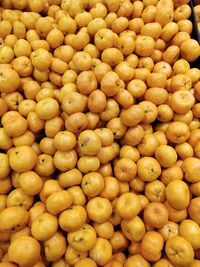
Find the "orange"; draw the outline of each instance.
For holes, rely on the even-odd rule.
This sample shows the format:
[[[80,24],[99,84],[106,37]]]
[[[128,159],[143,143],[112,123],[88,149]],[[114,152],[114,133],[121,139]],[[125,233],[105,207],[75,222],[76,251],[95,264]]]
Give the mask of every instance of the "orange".
[[[98,157],[92,156],[82,156],[78,161],[78,169],[83,173],[94,172],[98,170],[100,166],[100,161]]]
[[[141,248],[141,253],[143,257],[147,260],[151,262],[155,262],[159,260],[161,257],[161,252],[163,248],[164,244],[164,240],[161,234],[157,232],[153,231],[149,231],[147,232],[146,232],[142,240],[140,250]]]
[[[67,266],[67,267],[71,265],[77,264],[76,263],[80,260],[85,258],[89,255],[88,254],[87,252],[80,252],[76,250],[72,247],[69,245],[68,245],[65,253],[65,257],[64,257],[65,259],[64,264],[65,264],[64,266],[68,265]]]
[[[127,109],[122,110],[120,116],[121,119],[123,124],[126,126],[133,127],[135,126],[144,119],[145,113],[144,115],[144,110],[138,105],[133,105]]]
[[[198,173],[200,161],[199,159],[192,157],[188,157],[188,158],[184,160],[182,167],[183,171],[184,171],[186,180],[193,183],[198,182],[199,182],[199,178]]]
[[[121,267],[124,265],[120,262],[115,260],[111,260],[108,264],[105,265],[105,267],[111,267],[112,266]]]
[[[158,39],[160,37],[161,33],[161,31],[162,29],[160,24],[156,22],[151,22],[153,23],[146,23],[141,29],[141,34],[145,36],[149,36],[155,39]]]
[[[82,176],[81,172],[77,169],[75,168],[71,170],[63,173],[59,174],[58,179],[60,185],[64,187],[68,187],[80,184],[82,180]]]
[[[93,227],[88,224],[84,224],[79,230],[69,233],[68,234],[67,239],[69,244],[74,248],[79,251],[83,252],[91,250],[95,245],[97,240],[96,235],[95,229]]]
[[[37,194],[41,191],[43,184],[43,183],[42,179],[36,173],[32,171],[27,171],[29,172],[24,172],[20,175],[19,180],[20,187],[24,190],[25,193],[29,195],[33,195]]]
[[[156,228],[160,228],[165,227],[163,226],[167,223],[169,216],[169,212],[167,208],[166,208],[164,204],[156,202],[151,202],[145,207],[144,212],[143,214],[145,223],[146,223],[150,226]]]
[[[8,257],[11,261],[16,263],[20,265],[27,265],[35,263],[39,258],[40,254],[40,246],[39,242],[32,237],[28,236],[22,236],[18,238],[11,243],[8,249]]]
[[[71,194],[67,191],[66,191],[62,190],[64,191],[55,192],[51,194],[48,197],[46,201],[46,207],[49,212],[54,215],[56,215],[62,211],[66,209],[71,205],[73,200]]]
[[[113,46],[115,39],[114,33],[109,29],[101,29],[95,34],[95,38],[94,41],[97,48],[102,51],[103,50],[104,50]]]
[[[200,206],[200,197],[195,197],[197,198],[193,198],[190,202],[188,209],[188,212],[192,220],[193,220],[199,224],[200,220],[199,214],[198,213]]]
[[[164,203],[167,208],[168,208],[169,212],[169,220],[170,220],[176,223],[180,222],[185,219],[187,218],[188,212],[187,214],[187,209],[184,209],[180,210],[173,208],[166,200],[165,203]]]
[[[0,230],[4,232],[5,231],[13,231],[22,229],[27,224],[28,218],[28,213],[24,208],[20,207],[7,207],[9,208],[5,208],[0,214],[0,222],[1,222],[0,226]]]
[[[75,53],[72,59],[73,63],[75,67],[78,71],[86,71],[90,69],[92,63],[92,59],[90,55],[88,53],[84,52],[80,51],[82,52],[79,52]]]
[[[150,263],[141,255],[140,254],[136,254],[136,255],[129,257],[126,261],[124,265],[126,267],[138,266],[138,267],[142,266],[141,267],[143,266],[144,267],[150,267]]]
[[[117,179],[123,182],[128,182],[132,180],[136,175],[137,168],[135,163],[131,159],[125,158],[121,158],[115,163],[114,168],[114,172]]]
[[[131,193],[125,193],[120,196],[117,200],[116,207],[116,209],[119,214],[121,218],[126,219],[131,219],[135,217],[139,213],[141,209],[141,205],[138,197],[136,194],[129,192]]]
[[[58,222],[56,217],[48,213],[44,213],[40,215],[33,221],[33,222],[31,226],[31,233],[33,237],[37,240],[42,241],[48,240],[50,238],[56,233],[58,226]],[[48,228],[46,227],[47,225],[48,223]]]
[[[168,221],[160,230],[159,228],[159,231],[162,235],[165,241],[166,241],[175,236],[178,236],[179,234],[179,225],[176,223],[172,221]]]
[[[158,87],[151,87],[153,88],[149,88],[146,92],[145,95],[145,99],[146,101],[150,101],[154,103],[156,105],[160,105],[165,103],[168,97],[168,94],[166,90],[162,88]]]
[[[113,238],[112,237],[114,233],[114,226],[110,223],[112,222],[107,221],[103,223],[98,224],[100,223],[94,223],[93,226],[97,234],[97,236],[107,239]]]
[[[192,247],[190,243],[184,238],[180,236],[177,236],[170,239],[166,242],[165,250],[167,255],[169,259],[172,263],[181,266],[188,266],[193,262],[194,258],[194,252]]]
[[[142,143],[137,146],[139,147],[137,147],[139,151],[142,156],[153,156],[158,146],[158,141],[156,137],[151,133],[146,133],[143,138]]]
[[[200,265],[200,261],[195,259],[190,265],[190,267],[198,267]]]
[[[119,49],[115,48],[109,48],[105,49],[102,53],[101,57],[103,62],[108,64],[112,67],[116,66],[118,64],[123,61],[124,57],[122,53]]]
[[[163,73],[156,72],[152,72],[147,78],[147,85],[150,87],[156,87],[165,88],[167,80],[167,78],[165,74]]]
[[[112,248],[108,240],[101,238],[97,238],[97,240],[95,246],[90,250],[89,254],[90,258],[94,260],[98,265],[104,265],[110,261],[112,256]]]
[[[51,54],[45,49],[41,48],[31,53],[30,58],[34,67],[42,71],[44,71],[50,67],[52,57]]]
[[[43,120],[47,120],[52,119],[58,115],[59,111],[59,107],[58,103],[54,98],[48,97],[46,98],[41,100],[36,104],[35,111],[39,118]],[[52,111],[53,109],[53,113]]]
[[[184,142],[188,139],[190,135],[190,131],[188,125],[186,123],[179,121],[175,121],[177,122],[172,122],[167,128],[166,133],[166,137],[167,135],[168,140],[176,144],[179,144]]]
[[[49,44],[51,48],[56,48],[60,46],[63,42],[64,40],[64,36],[63,34],[59,29],[55,28],[51,30],[50,30],[48,34],[47,35],[46,39]]]
[[[121,225],[122,232],[129,240],[137,242],[141,241],[145,233],[145,226],[143,222],[140,218],[141,217],[135,216],[133,219],[129,220],[122,220]]]
[[[142,16],[141,16],[145,24],[146,23],[150,23],[154,22],[156,13],[156,7],[154,5],[150,5],[146,7],[145,7],[142,13]]]
[[[180,51],[179,47],[172,45],[173,46],[169,46],[163,53],[163,60],[165,61],[169,64],[173,65],[177,59],[178,59],[180,55]]]
[[[136,38],[135,45],[135,51],[137,55],[142,56],[150,56],[153,51],[153,50],[155,46],[155,42],[153,38],[149,36],[139,36]]]
[[[7,103],[5,102],[6,101],[1,98],[0,101],[1,107],[0,112],[0,116],[1,116],[7,112],[8,108]]]
[[[182,160],[186,160],[188,158],[192,157],[194,153],[194,152],[191,145],[188,143],[186,142],[175,146],[175,149],[177,153]]]
[[[3,179],[7,177],[10,171],[9,159],[7,155],[3,153],[0,153],[0,157],[1,161],[0,162],[1,172],[0,179]]]
[[[134,57],[137,61],[137,56],[133,54],[132,54],[135,48],[135,35],[136,35],[133,31],[125,30],[127,31],[123,32],[120,34],[118,40],[117,38],[117,43],[118,49],[122,52],[124,56],[126,56],[128,57],[124,60],[128,62],[130,59],[131,58],[133,59]],[[125,35],[122,35],[123,34]]]
[[[173,77],[172,78],[170,85],[171,91],[174,92],[180,90],[186,90],[190,89],[192,85],[190,77],[189,78],[186,74],[182,73],[183,74],[179,73],[181,74],[177,74]]]
[[[145,113],[144,119],[141,121],[145,124],[149,124],[156,120],[158,113],[158,112],[157,108],[155,104],[149,101],[143,101],[138,104],[144,111]]]
[[[90,130],[84,130],[79,136],[78,141],[79,147],[82,152],[87,155],[93,155],[97,154],[101,146],[101,141],[99,137],[94,131]]]
[[[93,260],[89,258],[84,258],[86,259],[80,259],[75,265],[75,267],[82,267],[86,266],[91,267],[97,267],[96,262],[95,264],[95,260],[94,262]]]
[[[2,68],[1,66],[0,71],[0,84],[1,92],[9,93],[14,91],[18,88],[20,83],[20,79],[18,73],[14,70],[10,68]]]
[[[82,71],[79,75],[77,79],[77,86],[81,94],[88,95],[93,91],[97,89],[97,81],[95,76],[93,72],[91,71]]]
[[[169,203],[173,208],[182,210],[189,206],[190,198],[190,194],[189,189],[186,183],[180,180],[174,180],[170,182],[169,182],[166,188],[166,196],[167,200]]]
[[[12,169],[18,172],[22,172],[31,171],[34,167],[36,165],[37,157],[36,153],[33,149],[32,147],[23,145],[24,146],[21,146],[14,148],[9,157],[9,159],[10,165]]]
[[[12,190],[9,194],[7,198],[7,207],[22,207],[26,209],[27,211],[32,206],[33,202],[33,197],[28,195],[20,188],[15,188],[17,189]]]
[[[128,241],[127,239],[121,231],[115,231],[112,237],[109,241],[112,247],[113,252],[116,253],[122,251],[124,251],[128,246]]]
[[[119,193],[120,187],[118,180],[116,178],[109,176],[106,175],[105,179],[104,177],[104,188],[100,195],[101,196],[106,198],[110,200],[112,200],[116,198]],[[101,174],[103,175],[102,172]]]
[[[165,25],[173,20],[174,11],[173,10],[173,6],[170,1],[168,5],[167,2],[163,1],[162,0],[159,4],[158,2],[157,9],[155,17],[155,21],[160,23],[162,27],[165,26]],[[162,8],[165,7],[165,10]]]
[[[43,202],[39,201],[37,202],[30,208],[29,212],[29,216],[28,225],[31,226],[33,222],[39,215],[43,214],[46,210],[45,204]]]
[[[40,192],[40,198],[43,202],[47,202],[46,201],[49,195],[50,196],[53,192],[57,192],[62,190],[63,189],[60,185],[57,180],[53,179],[49,179],[51,178],[45,180],[41,191]],[[45,157],[44,159],[46,159]],[[45,167],[47,167],[46,165]]]
[[[77,92],[70,92],[65,95],[64,95],[62,100],[61,98],[62,106],[62,110],[68,115],[70,115],[76,112],[82,112],[84,110],[85,106],[85,100],[81,94]],[[60,95],[59,95],[60,99],[62,96]]]
[[[200,53],[200,47],[197,41],[193,39],[187,39],[189,40],[185,40],[181,45],[180,48],[182,57],[186,60],[190,62],[192,62],[194,61],[199,57]]]
[[[117,118],[116,118],[112,120],[111,119],[110,123],[107,124],[107,128],[95,129],[95,131],[100,138],[101,140],[102,146],[107,146],[112,145],[112,144],[114,140],[114,133],[113,135],[114,129],[112,129],[112,127],[114,128],[114,123],[115,121],[117,125]],[[111,122],[113,122],[113,126],[112,124]]]
[[[101,89],[104,94],[109,97],[112,96],[116,95],[118,93],[120,84],[120,78],[117,72],[109,71],[102,77],[101,82]]]
[[[115,68],[116,73],[117,73],[121,79],[125,82],[127,82],[133,79],[134,77],[134,69],[132,68],[128,62],[124,61],[120,62]]]
[[[181,236],[184,237],[192,246],[194,250],[199,249],[200,245],[199,231],[200,231],[199,225],[194,221],[189,219],[185,220],[183,220],[180,224],[179,231]]]
[[[173,37],[175,35],[178,33],[178,28],[177,23],[173,22],[170,22],[168,23],[163,27],[160,38],[164,40],[165,42],[170,41]]]
[[[175,266],[173,265],[166,259],[163,258],[161,259],[154,264],[153,267],[171,267]]]
[[[96,197],[91,199],[90,199],[87,204],[87,207],[86,207],[89,218],[98,223],[102,223],[108,220],[110,217],[112,213],[112,207],[110,201],[104,198],[100,197]]]
[[[151,182],[155,180],[159,177],[161,173],[161,169],[160,165],[157,160],[152,157],[144,157],[140,159],[139,159],[137,163],[137,169],[138,175],[143,181],[147,182]]]
[[[104,187],[104,183],[103,176],[100,174],[96,172],[91,172],[83,176],[82,183],[82,188],[86,196],[90,197],[94,197],[98,195],[103,191]]]
[[[155,181],[148,183],[145,186],[145,196],[152,202],[156,201],[157,202],[164,202],[165,198],[165,184],[158,180],[155,180]]]
[[[168,168],[166,167],[171,167],[176,163],[177,159],[177,155],[175,149],[174,150],[171,146],[165,145],[160,145],[155,151],[155,157],[161,165],[163,167]]]
[[[75,205],[60,213],[59,218],[59,225],[61,228],[63,230],[68,232],[69,231],[75,231],[79,229],[86,221],[87,217],[87,214],[85,210],[82,206],[78,205]],[[77,221],[74,221],[74,218],[78,218]]]
[[[82,187],[76,186],[72,186],[74,187],[70,187],[68,190],[68,191],[72,196],[73,200],[72,204],[75,205],[79,205],[83,206],[86,202],[86,198],[82,189],[80,188]]]
[[[128,28],[129,22],[127,18],[123,17],[120,17],[116,18],[116,20],[114,20],[111,26],[112,31],[116,33],[117,34],[119,34],[124,31]]]

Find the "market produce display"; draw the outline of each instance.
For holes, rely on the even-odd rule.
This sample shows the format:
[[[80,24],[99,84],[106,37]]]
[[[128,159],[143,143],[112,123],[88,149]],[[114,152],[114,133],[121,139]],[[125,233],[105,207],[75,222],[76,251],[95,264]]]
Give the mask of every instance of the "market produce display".
[[[1,0],[0,5],[0,267],[98,267],[200,267],[200,80],[200,70],[189,64],[196,61],[200,55],[200,44],[190,36],[194,27],[190,20],[191,10],[188,0]],[[199,6],[195,8],[198,17]]]

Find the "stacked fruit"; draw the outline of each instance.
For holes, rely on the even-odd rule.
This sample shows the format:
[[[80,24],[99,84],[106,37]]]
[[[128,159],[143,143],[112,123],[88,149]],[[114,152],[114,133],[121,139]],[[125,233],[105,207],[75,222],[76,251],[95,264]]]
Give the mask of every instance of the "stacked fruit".
[[[199,4],[195,6],[194,9],[195,14],[197,23],[197,25],[199,33],[200,33],[200,5]]]
[[[197,41],[190,37],[193,25],[189,19],[192,12],[187,0],[19,0],[1,0],[0,13],[0,156],[0,267],[41,267],[45,266],[62,267],[94,267],[98,266],[111,267],[200,267],[200,73],[199,68],[191,68],[189,63],[197,60],[200,54],[200,47]]]

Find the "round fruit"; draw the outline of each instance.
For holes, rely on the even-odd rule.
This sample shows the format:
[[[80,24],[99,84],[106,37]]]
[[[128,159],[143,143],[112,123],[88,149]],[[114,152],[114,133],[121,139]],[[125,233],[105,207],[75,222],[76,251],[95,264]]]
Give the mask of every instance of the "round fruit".
[[[10,93],[18,89],[18,88],[20,84],[20,78],[17,72],[14,70],[10,68],[6,68],[0,67],[0,92],[6,93]]]
[[[9,247],[8,252],[8,259],[11,261],[16,263],[20,265],[27,265],[35,263],[39,258],[40,256],[40,246],[39,242],[32,237],[28,236],[25,235],[25,236],[18,237],[17,239],[13,241]]]
[[[169,259],[172,263],[180,266],[184,266],[189,265],[193,262],[194,258],[194,252],[192,247],[190,243],[184,238],[180,236],[179,236],[169,239],[166,243],[165,250],[167,255]]]

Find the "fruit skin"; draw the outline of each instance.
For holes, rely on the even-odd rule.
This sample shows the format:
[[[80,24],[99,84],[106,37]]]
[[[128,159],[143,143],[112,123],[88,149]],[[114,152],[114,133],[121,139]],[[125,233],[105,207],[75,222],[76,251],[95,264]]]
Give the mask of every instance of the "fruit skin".
[[[20,78],[18,74],[15,70],[8,68],[4,68],[0,67],[0,92],[9,93],[10,93],[16,90],[19,86],[20,82]]]
[[[166,197],[170,205],[174,208],[180,210],[187,208],[190,202],[190,194],[189,189],[186,183],[180,180],[173,180],[167,185],[166,190]]]
[[[182,168],[185,173],[185,177],[187,181],[192,182],[192,183],[199,182],[199,177],[198,173],[200,161],[199,159],[192,157],[190,157],[184,160]]]
[[[137,242],[142,240],[143,237],[145,233],[145,226],[143,222],[140,218],[140,217],[137,216],[130,220],[122,220],[121,224],[122,232],[129,240]]]
[[[148,225],[153,227],[156,228],[160,228],[165,227],[163,226],[167,223],[169,216],[169,212],[167,208],[166,208],[164,204],[155,202],[151,202],[145,207],[143,215],[144,215],[144,220]]]
[[[78,142],[80,150],[85,154],[90,156],[95,155],[97,154],[101,146],[101,141],[97,134],[94,132],[90,130],[86,130],[82,132],[81,132],[80,136],[79,134]]]
[[[194,249],[198,249],[200,246],[200,240],[199,236],[200,230],[199,225],[195,222],[191,220],[188,219],[181,222],[179,229],[180,235],[186,239],[188,241],[189,241],[193,248]]]
[[[67,239],[69,244],[74,248],[78,250],[79,251],[83,252],[91,250],[95,245],[96,241],[96,234],[95,229],[91,226],[87,224],[84,224],[80,229],[74,232],[68,233]],[[82,240],[80,241],[79,239],[81,238]]]
[[[168,257],[172,263],[173,264],[177,264],[180,266],[187,266],[193,262],[194,258],[194,252],[191,245],[187,240],[180,236],[177,236],[170,239],[166,242],[165,250]],[[179,255],[176,257],[175,258],[174,252]],[[180,254],[181,251],[181,256]]]
[[[13,150],[10,155],[9,160],[11,168],[17,172],[23,173],[22,172],[30,171],[34,168],[36,164],[37,158],[36,152],[34,151],[32,147],[28,146],[20,146],[13,149]]]
[[[21,265],[24,264],[31,264],[35,262],[39,259],[40,251],[40,245],[38,241],[33,238],[29,236],[21,236],[12,242],[12,243],[9,247],[8,252],[8,256],[10,260],[17,263]]]
[[[151,262],[155,262],[159,260],[161,256],[161,252],[163,248],[164,244],[164,241],[162,236],[160,233],[153,231],[148,231],[150,232],[146,232],[141,243],[141,253],[143,257],[147,260]]]
[[[0,230],[4,232],[14,230],[21,229],[27,224],[28,220],[28,213],[24,208],[18,207],[7,207],[9,208],[5,208],[0,214],[0,222],[1,222],[0,226]]]
[[[97,238],[97,240],[95,246],[90,250],[89,255],[91,259],[95,260],[95,261],[98,265],[102,266],[109,262],[112,256],[112,248],[108,240],[101,238]],[[100,255],[101,255],[101,257],[97,256]]]
[[[31,228],[31,233],[34,238],[39,241],[45,241],[51,238],[56,232],[58,228],[58,222],[56,217],[48,213],[43,213],[34,221],[33,222]],[[46,228],[46,226],[48,221],[48,228]]]
[[[199,57],[200,53],[200,49],[199,45],[197,41],[193,39],[187,39],[189,40],[185,40],[181,45],[180,48],[182,57],[186,60],[190,62],[193,62]]]
[[[141,1],[121,0],[2,0],[0,13],[0,189],[0,266],[42,267],[49,264],[55,267],[71,266],[80,267],[123,267],[178,266],[188,267],[199,266],[200,183],[200,107],[200,71],[196,68],[191,68],[189,62],[195,61],[200,54],[200,47],[196,40],[191,38],[192,23],[189,19],[191,12],[188,0],[145,0]],[[182,247],[180,258],[179,254],[180,242]],[[194,11],[199,14],[199,5]],[[128,249],[129,256],[123,252]]]
[[[130,193],[125,193],[120,196],[117,200],[116,206],[116,210],[117,210],[121,218],[129,220],[129,219],[133,219],[136,215],[137,216],[141,209],[141,205],[138,197],[136,194],[129,192]]]

